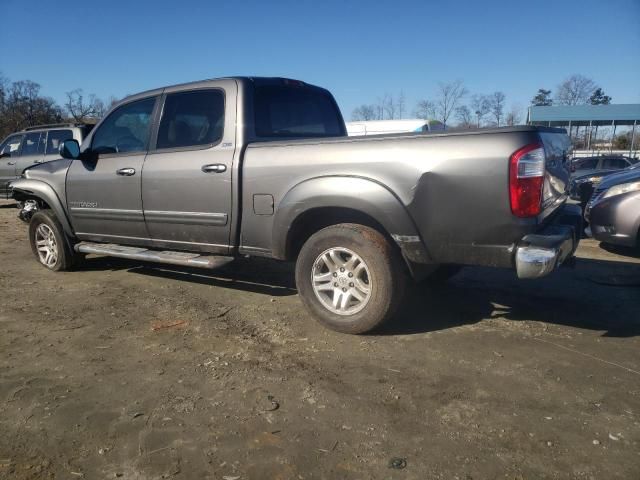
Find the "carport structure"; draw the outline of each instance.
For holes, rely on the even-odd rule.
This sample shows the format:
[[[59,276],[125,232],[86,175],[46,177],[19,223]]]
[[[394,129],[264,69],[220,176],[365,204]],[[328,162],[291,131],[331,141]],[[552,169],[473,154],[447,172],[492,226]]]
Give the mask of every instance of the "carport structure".
[[[601,126],[611,127],[611,150],[617,126],[632,126],[631,142],[629,152],[630,156],[635,149],[635,132],[640,119],[640,104],[614,104],[612,105],[587,105],[565,106],[532,106],[528,108],[527,123],[533,125],[537,125],[566,128],[571,138],[575,126],[577,136],[580,127],[584,127],[587,139],[587,150],[591,149],[591,143],[593,128],[595,127],[597,135],[597,128]]]

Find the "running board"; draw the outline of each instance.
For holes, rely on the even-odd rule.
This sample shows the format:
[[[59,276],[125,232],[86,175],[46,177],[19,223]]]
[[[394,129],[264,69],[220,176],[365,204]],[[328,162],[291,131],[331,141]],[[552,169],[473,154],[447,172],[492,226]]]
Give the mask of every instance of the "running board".
[[[121,258],[155,262],[167,264],[189,266],[212,269],[220,267],[229,263],[233,260],[233,257],[209,255],[203,255],[195,253],[176,251],[165,251],[151,250],[146,248],[140,247],[125,246],[116,244],[110,244],[87,242],[80,242],[73,248],[78,252],[83,253],[103,255]]]

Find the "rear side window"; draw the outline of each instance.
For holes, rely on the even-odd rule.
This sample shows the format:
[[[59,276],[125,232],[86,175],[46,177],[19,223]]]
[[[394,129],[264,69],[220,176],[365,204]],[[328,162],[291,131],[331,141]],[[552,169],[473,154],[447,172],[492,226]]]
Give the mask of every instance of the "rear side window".
[[[603,168],[606,169],[621,169],[625,168],[630,165],[623,159],[617,158],[608,158],[603,160]]]
[[[49,130],[47,138],[46,155],[58,154],[59,150],[59,146],[66,140],[73,139],[73,134],[71,130]]]
[[[25,135],[22,147],[21,155],[23,156],[43,154],[45,150],[46,132],[33,132]]]
[[[210,89],[168,94],[165,101],[162,117],[158,130],[157,149],[175,148],[216,144],[222,139],[224,127],[224,93],[218,89]]]
[[[271,85],[267,86],[256,86],[254,103],[256,135],[260,137],[304,137],[337,136],[343,135],[342,121],[336,106],[331,97],[323,91],[309,88],[299,87]]]
[[[580,160],[576,162],[576,169],[594,169],[597,167],[598,159],[596,158],[588,158],[590,159]]]
[[[96,152],[104,154],[113,153],[124,153],[146,151],[151,123],[151,119],[156,97],[152,97],[125,104],[113,111],[97,129],[93,137],[91,149]]]

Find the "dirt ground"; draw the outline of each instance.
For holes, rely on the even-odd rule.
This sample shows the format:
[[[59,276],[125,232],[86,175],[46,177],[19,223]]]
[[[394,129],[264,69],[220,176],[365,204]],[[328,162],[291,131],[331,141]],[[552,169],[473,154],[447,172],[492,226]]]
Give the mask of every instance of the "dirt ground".
[[[583,241],[575,269],[562,269],[544,280],[517,282],[512,272],[469,267],[440,288],[416,287],[395,323],[375,336],[347,336],[322,329],[304,311],[294,289],[291,266],[258,259],[241,259],[223,270],[211,272],[93,257],[78,271],[52,274],[37,264],[30,251],[25,228],[11,202],[0,202],[0,478],[35,479],[113,478],[134,479],[443,479],[640,478],[640,256],[628,257],[602,250],[595,241]]]

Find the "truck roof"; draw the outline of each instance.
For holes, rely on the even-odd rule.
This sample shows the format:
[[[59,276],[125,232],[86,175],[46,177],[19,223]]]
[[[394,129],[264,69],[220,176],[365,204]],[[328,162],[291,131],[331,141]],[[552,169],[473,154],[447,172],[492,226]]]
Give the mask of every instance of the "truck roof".
[[[241,76],[230,76],[228,77],[219,77],[169,85],[144,91],[124,97],[119,103],[138,97],[146,96],[156,94],[160,94],[164,89],[179,87],[186,87],[193,85],[201,84],[207,82],[214,82],[228,80],[235,80],[243,82],[248,82],[264,84],[285,84],[289,83],[301,86],[305,86],[315,88],[320,88],[324,90],[324,88],[299,80],[282,77]]]

